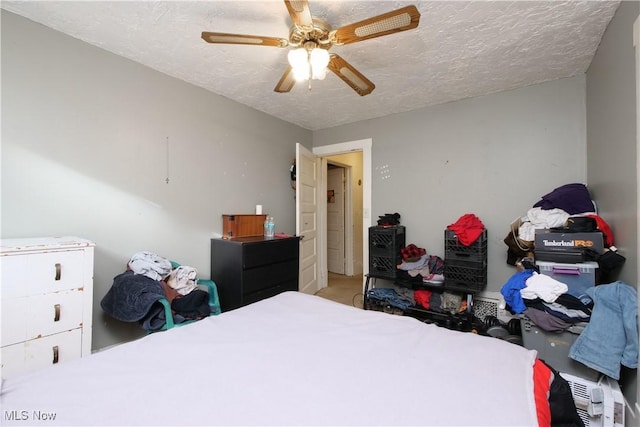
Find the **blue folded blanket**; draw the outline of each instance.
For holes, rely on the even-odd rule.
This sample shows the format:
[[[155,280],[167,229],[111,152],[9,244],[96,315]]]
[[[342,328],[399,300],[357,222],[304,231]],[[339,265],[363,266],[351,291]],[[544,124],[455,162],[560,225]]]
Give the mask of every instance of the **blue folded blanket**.
[[[157,330],[165,324],[166,320],[162,304],[156,302],[166,297],[161,283],[146,276],[128,271],[115,277],[112,286],[101,301],[101,307],[108,314],[118,320],[126,322],[139,322],[145,330]]]

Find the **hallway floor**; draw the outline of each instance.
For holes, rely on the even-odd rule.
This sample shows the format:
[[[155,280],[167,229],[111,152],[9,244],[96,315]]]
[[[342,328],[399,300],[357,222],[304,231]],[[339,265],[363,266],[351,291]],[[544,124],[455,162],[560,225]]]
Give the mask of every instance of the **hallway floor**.
[[[344,304],[362,308],[363,302],[363,275],[352,276],[350,277],[329,272],[328,287],[318,291],[315,295]]]

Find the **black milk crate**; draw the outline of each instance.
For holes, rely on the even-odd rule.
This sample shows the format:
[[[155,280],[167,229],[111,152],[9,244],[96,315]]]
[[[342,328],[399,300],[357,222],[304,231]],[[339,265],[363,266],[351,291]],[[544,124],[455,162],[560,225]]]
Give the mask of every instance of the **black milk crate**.
[[[391,226],[387,227],[379,226],[373,226],[369,228],[369,275],[372,277],[392,279],[396,278],[397,265],[401,264],[402,260],[401,250],[405,245],[405,226]]]
[[[473,244],[466,246],[460,243],[456,235],[453,231],[446,229],[444,237],[445,243],[445,259],[465,261],[475,261],[479,262],[487,260],[487,231],[485,228],[479,237]]]
[[[376,255],[393,257],[394,256],[401,257],[400,251],[405,245],[405,226],[392,226],[388,227],[376,226],[369,227],[369,245],[370,253]]]
[[[485,289],[487,284],[487,262],[475,262],[444,259],[444,288],[459,290],[467,292],[476,292]]]
[[[397,270],[397,260],[393,257],[376,256],[370,254],[369,259],[369,274],[371,277],[382,278],[395,279]]]

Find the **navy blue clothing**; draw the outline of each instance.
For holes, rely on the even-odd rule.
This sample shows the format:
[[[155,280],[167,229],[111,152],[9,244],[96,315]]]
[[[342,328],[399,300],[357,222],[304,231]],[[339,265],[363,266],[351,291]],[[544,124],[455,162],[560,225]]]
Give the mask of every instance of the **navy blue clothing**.
[[[564,185],[555,189],[551,192],[543,196],[540,201],[533,205],[533,207],[539,207],[545,210],[557,208],[563,210],[571,215],[595,211],[594,205],[588,190],[584,184],[576,183]]]
[[[166,320],[163,307],[160,303],[156,304],[160,299],[165,298],[164,288],[160,282],[141,274],[136,274],[132,271],[127,271],[115,277],[112,285],[101,301],[101,307],[108,314],[118,320],[126,322],[133,322],[138,321],[144,329],[153,330],[163,326]]]

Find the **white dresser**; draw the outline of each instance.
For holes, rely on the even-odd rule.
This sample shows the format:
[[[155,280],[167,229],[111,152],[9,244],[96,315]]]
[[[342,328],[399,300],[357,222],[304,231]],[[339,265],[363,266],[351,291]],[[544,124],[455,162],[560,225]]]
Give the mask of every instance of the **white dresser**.
[[[5,379],[20,374],[91,354],[93,289],[94,242],[76,237],[46,237],[48,238],[0,239],[1,367],[1,377]]]

